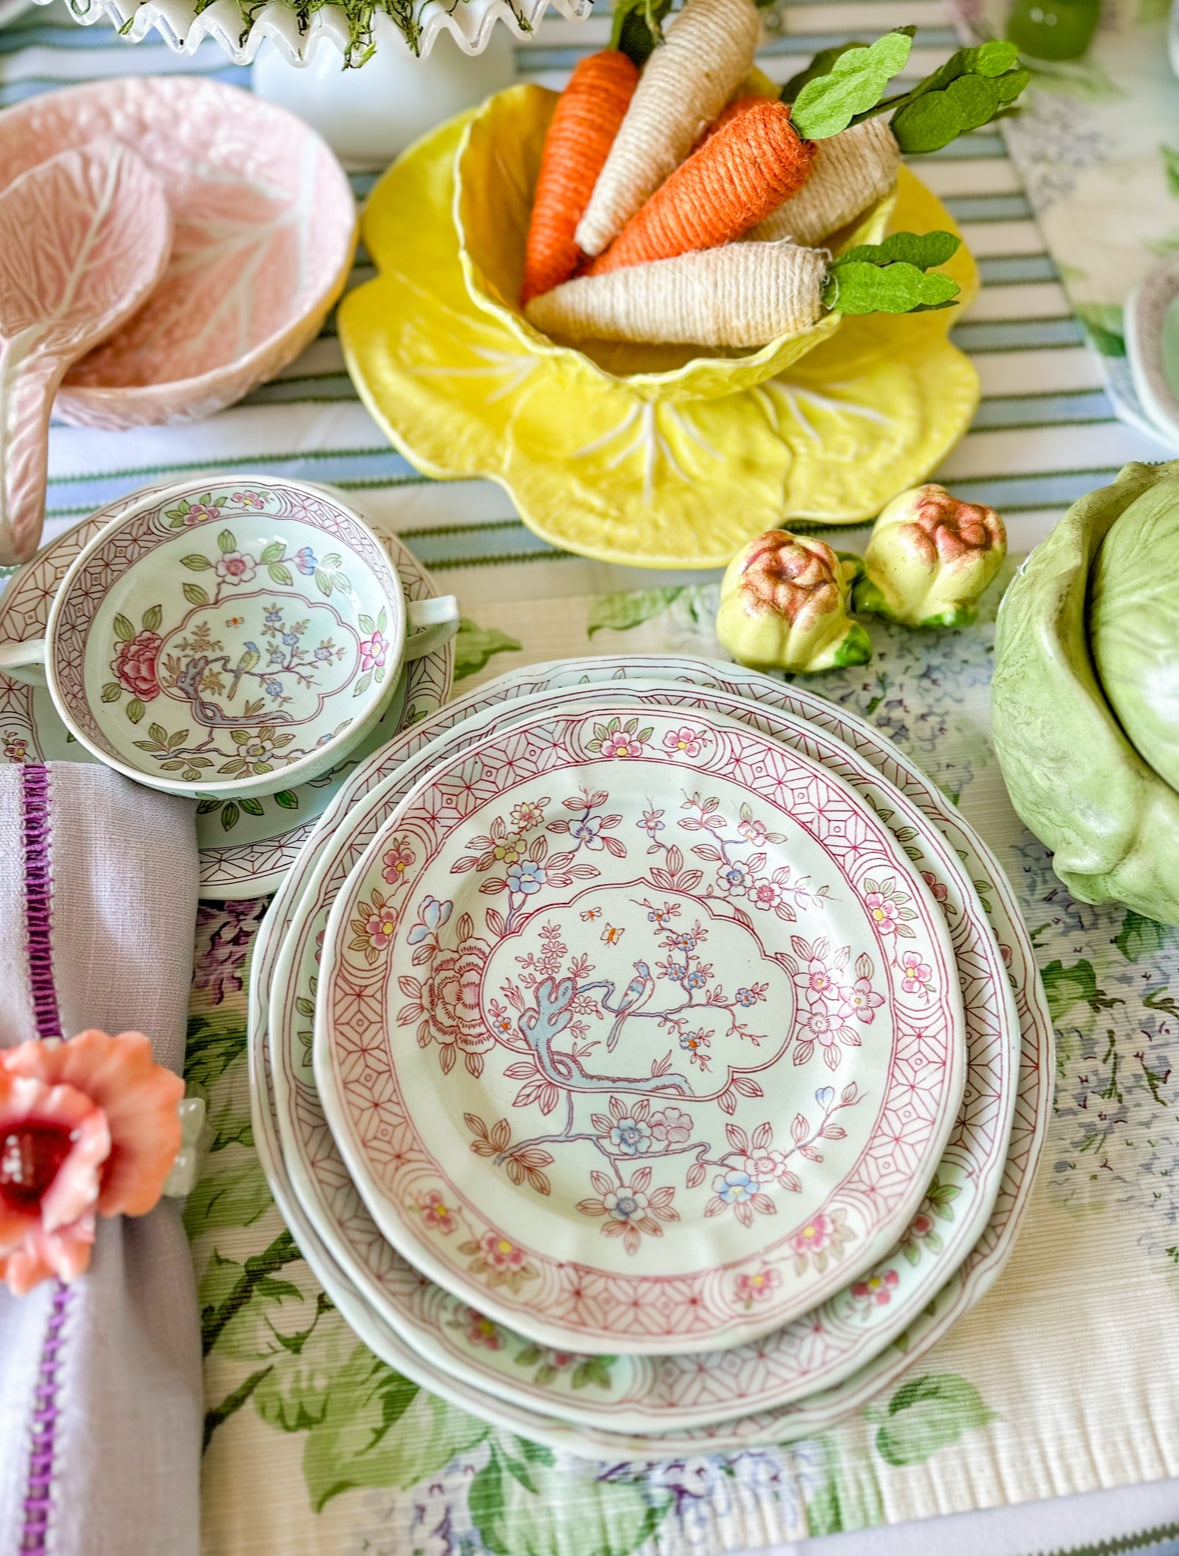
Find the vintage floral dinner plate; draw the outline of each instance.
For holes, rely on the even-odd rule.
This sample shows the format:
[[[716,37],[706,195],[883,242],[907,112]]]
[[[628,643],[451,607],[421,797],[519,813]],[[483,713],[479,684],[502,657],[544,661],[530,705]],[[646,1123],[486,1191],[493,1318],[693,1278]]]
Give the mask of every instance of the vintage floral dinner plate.
[[[801,1314],[883,1253],[919,1204],[960,1101],[964,1070],[961,1000],[944,920],[920,877],[866,801],[816,762],[732,721],[633,708],[620,698],[615,708],[537,716],[438,767],[383,828],[341,895],[330,920],[316,1015],[316,1074],[337,1142],[390,1241],[430,1276],[540,1342],[596,1352],[684,1352],[740,1344]],[[749,1303],[750,1282],[770,1288],[767,1301]]]
[[[460,1405],[549,1446],[597,1456],[667,1457],[759,1446],[816,1434],[897,1380],[987,1289],[1007,1258],[1024,1208],[1049,1112],[1052,1034],[1026,933],[1006,879],[984,843],[911,759],[855,714],[793,685],[782,685],[732,665],[666,654],[655,656],[613,656],[532,666],[500,677],[431,715],[350,776],[279,891],[257,940],[250,1008],[250,1053],[256,1138],[280,1207],[328,1291],[339,1296],[364,1339],[391,1365]],[[615,682],[653,673],[675,680],[689,697],[697,686],[773,704],[844,744],[869,772],[878,772],[935,825],[948,851],[984,894],[1014,993],[1022,1036],[1014,1122],[997,1198],[986,1228],[961,1267],[908,1321],[903,1335],[844,1381],[782,1409],[757,1410],[725,1425],[651,1436],[556,1422],[541,1403],[529,1408],[494,1398],[424,1342],[426,1327],[394,1327],[393,1318],[414,1316],[408,1298],[423,1282],[382,1238],[341,1163],[308,1077],[310,1005],[285,996],[274,971],[292,936],[314,942],[326,923],[326,907],[384,816],[376,792],[435,739],[483,713],[555,688]],[[940,1248],[936,1236],[917,1240],[922,1260],[940,1262],[953,1251],[958,1200],[946,1200],[941,1217],[924,1216],[931,1232],[950,1233]],[[480,1352],[486,1361],[523,1373],[510,1332],[491,1324]],[[968,1091],[960,1122],[938,1172],[954,1157],[967,1172]],[[319,1188],[315,1227],[303,1202],[308,1174]],[[285,1112],[270,1089],[285,1067],[290,1082]],[[327,1229],[338,1212],[345,1235],[327,1239]],[[933,860],[919,851],[915,862],[924,867]]]
[[[836,1382],[889,1343],[947,1278],[986,1224],[1005,1159],[1019,1046],[1019,1024],[1000,951],[975,887],[940,833],[863,758],[835,736],[790,712],[703,687],[628,681],[627,692],[644,704],[704,710],[741,720],[818,758],[872,801],[916,858],[951,927],[965,1014],[968,1066],[962,1109],[922,1205],[901,1238],[863,1278],[849,1281],[822,1306],[755,1342],[715,1355],[586,1357],[538,1346],[419,1276],[380,1236],[350,1180],[325,1124],[308,1061],[311,1029],[303,1014],[313,1006],[320,943],[332,900],[366,841],[441,754],[474,746],[494,721],[516,720],[584,699],[607,701],[618,694],[609,684],[545,692],[476,711],[415,755],[358,803],[322,848],[276,962],[271,985],[275,1104],[293,1187],[316,1226],[370,1302],[428,1359],[508,1400],[611,1430],[685,1429],[756,1409],[775,1407]],[[766,1282],[753,1281],[747,1290],[749,1307],[771,1296]]]

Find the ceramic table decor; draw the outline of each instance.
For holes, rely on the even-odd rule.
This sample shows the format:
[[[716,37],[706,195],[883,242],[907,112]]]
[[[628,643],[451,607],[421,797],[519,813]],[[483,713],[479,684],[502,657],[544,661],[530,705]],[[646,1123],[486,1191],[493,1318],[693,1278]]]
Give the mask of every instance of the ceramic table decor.
[[[474,1389],[424,1347],[420,1353],[358,1296],[358,1288],[323,1244],[295,1196],[277,1135],[270,1086],[267,985],[288,928],[306,938],[301,902],[328,846],[342,853],[331,877],[341,881],[370,834],[363,827],[351,841],[342,825],[357,801],[404,758],[478,710],[557,687],[636,674],[635,660],[606,659],[536,667],[504,677],[435,715],[357,772],[337,797],[312,843],[281,888],[258,942],[251,996],[251,1059],[256,1137],[284,1214],[318,1273],[364,1339],[393,1366],[468,1409],[554,1447],[592,1455],[666,1457],[788,1441],[821,1431],[890,1382],[940,1337],[989,1285],[1005,1260],[1026,1200],[1047,1117],[1050,1091],[1042,1082],[1051,1072],[1050,1029],[1027,939],[1007,883],[991,855],[947,802],[912,763],[860,719],[803,691],[707,662],[661,657],[637,670],[675,676],[690,698],[692,685],[727,685],[730,693],[769,697],[847,744],[858,759],[886,775],[946,836],[950,861],[960,854],[965,874],[982,885],[1011,974],[1024,1035],[1015,1126],[992,1221],[962,1270],[908,1327],[903,1346],[896,1345],[843,1384],[787,1409],[759,1412],[729,1426],[655,1437],[628,1436],[588,1426],[563,1426],[534,1409],[504,1403]],[[357,1270],[363,1253],[369,1289],[408,1292],[421,1284],[410,1271],[397,1289],[395,1257],[371,1224],[350,1255]],[[496,1363],[511,1372],[515,1349],[507,1332],[489,1323],[482,1349],[487,1372]],[[282,1046],[304,1053],[306,1014],[290,1004]],[[317,1171],[330,1140],[321,1125],[307,1136],[306,1171]],[[346,1178],[324,1191],[324,1202],[336,1207],[353,1191]],[[953,1202],[946,1200],[947,1218],[922,1224],[955,1235]],[[301,1120],[314,1095],[302,1087],[293,1117]],[[544,1369],[546,1351],[529,1370],[521,1347],[520,1378]],[[932,1256],[925,1233],[919,1239],[922,1259]]]
[[[628,681],[626,690],[645,704],[703,710],[746,722],[788,745],[800,746],[858,789],[907,836],[922,835],[920,860],[951,924],[965,1012],[968,1057],[967,1098],[915,1226],[865,1280],[850,1281],[821,1308],[753,1344],[718,1357],[615,1358],[581,1370],[521,1364],[536,1348],[504,1327],[472,1322],[467,1305],[419,1279],[413,1267],[391,1255],[354,1189],[327,1130],[308,1064],[306,1012],[312,1008],[326,916],[351,859],[443,752],[466,750],[491,727],[588,697],[605,702],[618,693],[608,685],[542,693],[475,711],[408,761],[362,800],[324,842],[276,961],[271,984],[270,1022],[275,1106],[293,1188],[321,1232],[380,1313],[424,1355],[503,1398],[613,1430],[683,1428],[785,1403],[840,1380],[897,1335],[952,1272],[986,1224],[1005,1158],[1019,1048],[1019,1019],[1007,993],[1006,969],[976,890],[940,834],[858,754],[797,716],[700,687]],[[750,1307],[767,1298],[766,1281],[752,1281],[747,1289]]]
[[[0,197],[0,566],[27,561],[37,549],[43,523],[48,454],[48,426],[55,392],[67,370],[136,311],[159,282],[168,261],[172,240],[172,218],[162,185],[135,152],[107,138],[51,157],[12,180]]]
[[[621,698],[616,708],[532,719],[437,768],[376,836],[331,913],[317,1001],[315,1071],[337,1142],[385,1235],[425,1273],[539,1342],[596,1353],[691,1351],[738,1344],[800,1314],[884,1252],[916,1208],[951,1127],[963,1085],[962,1005],[943,919],[920,878],[867,804],[820,765],[725,720],[629,711]],[[464,991],[453,1015],[433,987],[435,978],[458,979]],[[846,985],[846,1015],[830,1014],[816,991]],[[770,1296],[751,1307],[747,1284],[761,1279]],[[429,1206],[452,1206],[442,1227]],[[907,950],[880,928],[898,926]]]
[[[0,667],[21,675],[44,670],[56,709],[72,734],[98,758],[152,787],[197,798],[241,798],[272,793],[323,774],[368,734],[395,692],[400,660],[432,650],[458,627],[454,598],[413,604],[410,625],[427,628],[405,639],[407,612],[397,575],[372,530],[331,494],[303,483],[241,476],[228,481],[178,485],[151,494],[100,530],[74,560],[50,609],[45,639],[0,647]]]
[[[452,642],[410,662],[384,715],[372,734],[332,770],[311,782],[245,801],[206,799],[197,804],[201,896],[219,901],[255,897],[276,889],[298,855],[316,819],[356,765],[408,724],[433,712],[447,699],[455,656]],[[33,561],[17,572],[0,595],[0,644],[44,636],[51,602],[72,561],[101,528],[151,492],[166,490],[166,482],[114,502],[47,544]],[[0,673],[0,763],[98,760],[65,729],[46,686],[31,685]],[[438,593],[427,573],[398,538],[382,534],[380,540],[395,567],[408,601],[427,600]]]
[[[105,345],[76,365],[58,393],[54,414],[74,424],[114,429],[204,417],[239,399],[290,361],[317,335],[349,272],[355,243],[355,207],[350,186],[336,158],[315,132],[291,114],[234,87],[208,79],[174,76],[101,80],[31,98],[0,115],[0,183],[5,183],[51,156],[102,135],[132,147],[163,185],[173,214],[174,242],[171,264],[143,307]]]
[[[542,354],[473,297],[464,276],[454,219],[455,159],[471,116],[463,116],[416,143],[375,187],[362,218],[364,242],[381,274],[348,294],[339,310],[341,344],[357,391],[392,444],[419,469],[433,477],[487,476],[506,488],[526,525],[556,546],[606,561],[673,567],[722,567],[751,535],[793,519],[835,524],[870,520],[896,492],[923,481],[969,426],[980,393],[975,368],[946,338],[957,308],[912,316],[845,318],[837,333],[777,376],[714,398],[656,399],[604,378],[572,352]],[[945,207],[902,165],[889,230],[957,231]],[[967,305],[977,289],[977,270],[962,246],[946,266]],[[731,502],[734,481],[741,483],[742,503]]]
[[[327,3],[307,13],[284,0],[271,0],[245,13],[235,0],[217,0],[203,7],[194,0],[77,0],[68,7],[73,20],[85,26],[104,19],[133,43],[146,40],[154,29],[174,53],[192,55],[206,38],[216,41],[235,65],[250,65],[263,42],[269,40],[292,65],[307,62],[319,46],[332,51],[339,57],[351,58],[357,41],[356,26],[343,6]],[[514,36],[530,34],[546,10],[550,0],[462,0],[456,5],[442,0],[427,0],[410,11],[418,53],[426,57],[442,33],[449,32],[463,52],[475,54],[486,48],[499,22]],[[551,0],[552,6],[565,20],[578,21],[588,18],[593,0]]]

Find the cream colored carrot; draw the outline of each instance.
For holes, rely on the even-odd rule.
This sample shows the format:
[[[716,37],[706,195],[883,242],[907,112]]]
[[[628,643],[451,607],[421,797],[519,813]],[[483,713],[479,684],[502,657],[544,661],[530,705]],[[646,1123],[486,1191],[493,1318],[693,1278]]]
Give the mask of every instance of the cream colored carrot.
[[[696,344],[704,346],[747,347],[762,345],[781,335],[805,329],[816,323],[822,312],[821,294],[827,266],[823,253],[791,244],[737,244],[574,279],[534,299],[525,309],[530,322],[547,334],[572,343],[589,339]]]
[[[666,41],[656,48],[645,65],[638,86],[575,234],[578,246],[592,257],[600,253],[646,200],[686,158],[708,125],[717,118],[751,69],[760,27],[757,11],[751,0],[690,0],[667,30]]]
[[[814,245],[849,222],[892,189],[902,157],[884,116],[878,116],[829,138],[815,142],[815,154],[808,179],[802,188],[748,234],[751,239],[775,241],[788,238],[799,244]]]

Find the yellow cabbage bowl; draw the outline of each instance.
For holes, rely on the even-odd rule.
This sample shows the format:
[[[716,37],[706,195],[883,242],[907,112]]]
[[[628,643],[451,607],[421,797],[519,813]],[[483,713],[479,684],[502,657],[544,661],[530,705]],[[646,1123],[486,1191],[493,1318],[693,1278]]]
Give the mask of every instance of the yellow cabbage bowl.
[[[756,350],[702,353],[703,347],[598,341],[585,343],[578,349],[557,342],[531,325],[519,305],[528,225],[546,135],[559,94],[531,84],[514,86],[489,98],[469,121],[458,148],[453,212],[463,272],[473,303],[506,324],[529,350],[588,367],[610,384],[621,386],[640,399],[665,401],[716,398],[753,387],[776,375],[840,330],[842,316],[830,313],[808,330],[783,335]],[[896,200],[894,191],[828,244],[835,255],[856,244],[881,241]]]

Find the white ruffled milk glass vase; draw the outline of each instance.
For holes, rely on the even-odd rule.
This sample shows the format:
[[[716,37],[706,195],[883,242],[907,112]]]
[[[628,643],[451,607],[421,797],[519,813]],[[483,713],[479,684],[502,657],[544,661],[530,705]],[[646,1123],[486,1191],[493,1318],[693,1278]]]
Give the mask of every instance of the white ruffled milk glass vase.
[[[305,63],[291,64],[274,42],[264,42],[254,62],[252,84],[256,94],[295,113],[318,131],[345,165],[356,169],[384,167],[427,130],[511,84],[515,74],[515,34],[504,24],[489,27],[479,53],[468,53],[448,30],[439,32],[428,55],[415,56],[390,18],[379,12],[373,19],[374,52],[362,66],[345,70],[341,53],[334,41],[324,36],[310,50]]]

